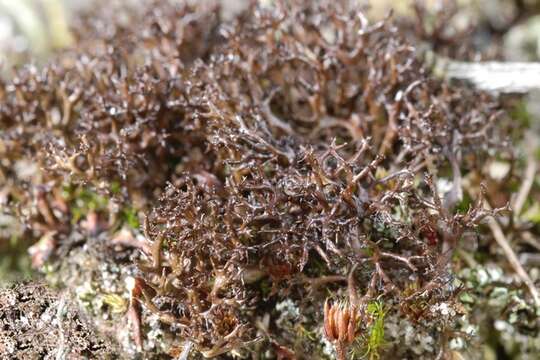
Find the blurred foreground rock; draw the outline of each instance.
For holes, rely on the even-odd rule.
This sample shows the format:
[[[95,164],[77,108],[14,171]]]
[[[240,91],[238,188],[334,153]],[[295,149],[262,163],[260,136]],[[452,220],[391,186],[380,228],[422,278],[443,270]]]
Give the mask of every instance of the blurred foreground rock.
[[[90,324],[86,321],[66,294],[55,292],[42,283],[27,283],[0,290],[0,325],[2,330],[0,334],[0,358],[5,359],[68,359],[91,358],[107,359],[118,358],[114,345],[108,340],[100,336]]]

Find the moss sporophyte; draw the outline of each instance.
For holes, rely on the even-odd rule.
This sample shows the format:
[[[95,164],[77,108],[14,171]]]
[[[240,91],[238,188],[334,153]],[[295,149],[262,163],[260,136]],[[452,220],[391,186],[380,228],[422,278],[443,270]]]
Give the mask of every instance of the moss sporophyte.
[[[346,358],[347,349],[355,340],[358,335],[358,322],[360,319],[360,313],[356,306],[344,300],[339,302],[332,303],[327,299],[324,305],[324,331],[326,338],[334,343],[338,359],[342,360]]]

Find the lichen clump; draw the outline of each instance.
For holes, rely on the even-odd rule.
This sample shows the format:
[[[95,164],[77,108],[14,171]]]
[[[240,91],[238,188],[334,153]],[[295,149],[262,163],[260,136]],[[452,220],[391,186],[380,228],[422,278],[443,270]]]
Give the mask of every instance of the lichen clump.
[[[69,235],[81,229],[83,233],[113,232],[125,225],[139,225],[133,214],[138,211],[144,240],[121,243],[134,251],[129,259],[137,264],[137,291],[131,292],[144,311],[158,317],[172,336],[171,353],[186,349],[206,357],[255,351],[282,358],[290,354],[311,359],[323,353],[323,309],[328,297],[354,304],[355,320],[348,345],[375,358],[392,347],[384,341],[384,317],[400,316],[440,334],[452,325],[430,310],[440,303],[451,304],[459,292],[452,280],[450,260],[463,234],[500,210],[484,211],[481,198],[464,205],[461,184],[463,173],[481,168],[485,159],[506,151],[504,133],[506,118],[497,101],[487,95],[433,79],[417,59],[414,46],[406,42],[390,18],[371,23],[357,6],[345,1],[316,2],[280,2],[266,7],[254,4],[230,21],[220,22],[218,7],[173,5],[165,2],[133,16],[145,20],[129,28],[113,23],[114,32],[84,23],[97,37],[79,37],[79,47],[64,53],[44,69],[25,68],[1,88],[0,149],[9,159],[0,164],[0,174],[9,174],[16,163],[34,158],[40,166],[32,181],[43,184],[35,191],[22,191],[17,181],[9,190],[17,211],[34,226],[29,236],[50,238],[45,258],[80,245]],[[110,202],[84,209],[83,218],[73,221],[73,193],[88,188],[106,195]],[[297,326],[279,327],[274,305],[286,300],[298,307]]]

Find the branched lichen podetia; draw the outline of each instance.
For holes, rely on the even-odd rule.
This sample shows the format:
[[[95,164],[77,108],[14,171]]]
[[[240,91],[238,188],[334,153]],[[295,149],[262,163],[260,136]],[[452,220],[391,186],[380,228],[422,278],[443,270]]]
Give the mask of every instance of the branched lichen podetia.
[[[13,209],[32,228],[24,235],[41,239],[32,252],[36,267],[77,252],[89,263],[108,260],[125,283],[96,292],[91,284],[79,284],[86,305],[97,299],[113,313],[125,316],[134,353],[149,351],[152,338],[164,342],[155,347],[171,356],[191,353],[209,357],[258,352],[270,357],[318,357],[326,339],[334,345],[340,360],[352,353],[376,360],[397,345],[385,342],[390,317],[407,319],[413,326],[443,334],[433,311],[452,303],[460,291],[453,286],[451,263],[465,232],[476,229],[485,217],[501,214],[508,208],[484,209],[481,190],[476,198],[464,201],[461,186],[465,174],[480,169],[485,160],[507,151],[501,129],[509,122],[499,102],[488,95],[432,78],[420,62],[413,46],[402,37],[390,18],[371,23],[354,1],[299,2],[276,1],[271,7],[254,4],[230,21],[221,21],[217,7],[161,3],[142,8],[132,28],[104,31],[96,24],[83,22],[97,39],[80,37],[80,46],[39,71],[31,67],[20,69],[15,79],[1,88],[0,139],[9,155],[0,167],[7,174],[20,159],[37,159],[40,187],[24,192],[29,183],[21,180],[10,188]],[[293,327],[285,306],[295,310]]]

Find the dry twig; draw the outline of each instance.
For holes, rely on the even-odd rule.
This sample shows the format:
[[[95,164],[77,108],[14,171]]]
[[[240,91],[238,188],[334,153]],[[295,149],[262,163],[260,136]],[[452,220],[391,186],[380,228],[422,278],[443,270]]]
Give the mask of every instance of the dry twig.
[[[519,216],[528,196],[533,185],[535,176],[537,171],[537,162],[535,158],[533,150],[536,146],[532,145],[534,146],[530,146],[530,150],[527,155],[527,166],[525,172],[523,181],[518,193],[513,204],[514,214],[515,218]],[[530,134],[531,135],[526,137],[532,139],[530,140],[534,142],[534,135]]]
[[[537,289],[534,283],[520,263],[515,253],[511,247],[502,230],[499,224],[495,219],[490,217],[487,220],[488,225],[491,230],[496,241],[501,248],[505,254],[512,267],[516,273],[529,290],[530,293],[536,306],[540,306],[540,297]]]

